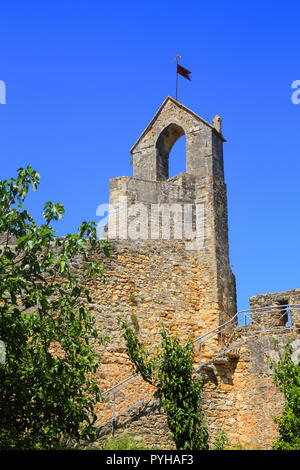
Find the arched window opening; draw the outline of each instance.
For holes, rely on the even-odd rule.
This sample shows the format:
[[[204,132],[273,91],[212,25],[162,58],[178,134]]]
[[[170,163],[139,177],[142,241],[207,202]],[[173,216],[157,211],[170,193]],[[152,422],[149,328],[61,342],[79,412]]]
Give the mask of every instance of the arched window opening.
[[[178,139],[172,148],[169,155],[169,179],[181,173],[186,172],[186,136],[184,135]]]
[[[157,180],[165,180],[170,177],[169,172],[169,155],[172,148],[177,140],[184,135],[184,130],[178,125],[173,123],[166,127],[161,133],[158,139],[156,144],[157,158]],[[173,171],[173,163],[172,166],[172,177],[175,169]],[[185,162],[186,158],[184,157],[183,161]]]

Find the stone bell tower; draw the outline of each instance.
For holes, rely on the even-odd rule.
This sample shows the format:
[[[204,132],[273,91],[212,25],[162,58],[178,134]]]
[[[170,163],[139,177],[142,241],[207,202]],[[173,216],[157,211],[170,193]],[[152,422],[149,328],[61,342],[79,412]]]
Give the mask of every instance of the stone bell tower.
[[[133,177],[117,177],[110,180],[110,210],[108,239],[125,239],[131,244],[129,233],[134,234],[134,244],[140,238],[147,241],[148,246],[165,244],[165,250],[159,261],[162,265],[169,260],[169,251],[170,242],[164,234],[168,233],[172,239],[172,231],[164,231],[167,216],[172,215],[171,226],[174,230],[174,243],[186,250],[185,257],[190,257],[190,266],[194,265],[195,259],[197,264],[197,285],[196,292],[198,309],[194,319],[198,326],[209,316],[210,320],[209,324],[210,328],[219,325],[233,316],[236,312],[236,301],[235,278],[231,271],[229,258],[226,186],[224,180],[223,157],[223,139],[220,116],[215,116],[212,125],[172,98],[168,96],[130,151],[133,165]],[[186,172],[169,179],[169,154],[175,142],[184,134],[186,138]],[[194,244],[191,236],[180,239],[183,231],[177,227],[180,220],[184,225],[184,218],[188,213],[190,208],[190,221],[198,243]],[[141,214],[144,210],[144,217],[140,223],[140,231],[129,229],[133,215]],[[153,229],[153,213],[159,214],[160,228]],[[189,276],[189,263],[184,268],[183,277]],[[175,217],[174,206],[178,210]]]

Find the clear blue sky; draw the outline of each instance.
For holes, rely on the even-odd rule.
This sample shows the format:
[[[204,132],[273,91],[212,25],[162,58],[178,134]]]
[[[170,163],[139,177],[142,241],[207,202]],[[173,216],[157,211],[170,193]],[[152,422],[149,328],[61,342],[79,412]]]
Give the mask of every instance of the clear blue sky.
[[[37,193],[29,196],[28,205],[39,222],[43,204],[49,200],[64,203],[66,211],[65,217],[58,227],[60,235],[76,230],[82,220],[96,220],[97,204],[108,202],[109,178],[132,174],[129,150],[167,95],[175,96],[175,54],[182,55],[181,64],[192,71],[192,82],[179,78],[179,100],[209,122],[218,113],[223,119],[225,174],[228,191],[229,229],[231,263],[237,278],[238,309],[248,308],[248,297],[260,293],[278,291],[300,287],[299,276],[300,254],[299,245],[300,223],[299,158],[300,106],[291,103],[292,81],[300,79],[299,60],[299,32],[300,4],[296,2],[252,1],[140,1],[29,1],[4,2],[1,7],[0,45],[1,55],[0,80],[4,80],[7,87],[7,105],[0,105],[1,179],[14,176],[18,167],[30,164],[41,174],[41,184]],[[178,141],[171,163],[172,174],[185,170],[183,144]]]

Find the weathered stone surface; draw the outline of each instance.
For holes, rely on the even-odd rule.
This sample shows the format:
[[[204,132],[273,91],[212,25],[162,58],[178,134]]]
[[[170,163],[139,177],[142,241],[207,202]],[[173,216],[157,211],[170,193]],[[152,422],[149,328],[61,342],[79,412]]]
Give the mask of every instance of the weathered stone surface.
[[[283,397],[274,384],[268,358],[278,359],[278,351],[282,351],[287,341],[291,341],[296,357],[300,352],[300,345],[299,332],[290,332],[284,336],[280,334],[267,336],[262,335],[245,339],[240,351],[239,359],[232,359],[222,364],[214,364],[204,370],[203,376],[205,380],[201,406],[204,412],[210,438],[211,446],[221,431],[225,431],[231,446],[241,444],[246,447],[261,449],[270,449],[277,435],[277,428],[272,418],[280,415],[283,404]],[[150,446],[155,445],[163,449],[167,449],[173,446],[165,415],[160,412],[156,402],[152,400],[127,412],[113,423],[116,437],[125,431],[133,435],[142,436]],[[108,423],[102,430],[101,439],[105,439],[112,429],[112,423]],[[278,346],[274,345],[274,339],[278,342]]]
[[[97,324],[110,336],[110,341],[102,352],[103,361],[101,383],[103,390],[128,377],[132,371],[126,355],[125,346],[117,320],[118,315],[125,317],[136,329],[142,342],[152,350],[160,343],[160,331],[163,324],[173,334],[178,334],[183,344],[188,338],[195,339],[232,317],[236,311],[235,279],[230,268],[229,257],[226,188],[224,182],[223,159],[223,139],[219,119],[216,126],[208,123],[181,104],[168,97],[131,150],[133,165],[133,178],[128,176],[113,178],[110,182],[110,208],[118,207],[118,215],[114,209],[110,210],[107,235],[112,244],[112,253],[109,259],[101,258],[109,281],[104,287],[100,282],[92,286]],[[204,234],[203,245],[192,249],[185,239],[176,239],[174,229],[176,219],[172,219],[169,240],[164,235],[166,220],[163,212],[159,220],[162,224],[156,238],[152,239],[152,217],[147,223],[146,236],[138,236],[134,239],[128,237],[130,226],[129,205],[143,204],[149,211],[153,204],[164,205],[204,205]],[[168,170],[169,153],[176,140],[186,134],[186,172],[169,179]],[[123,403],[117,405],[119,413],[133,399],[135,391],[133,386],[131,390],[127,388]],[[203,358],[209,358],[211,353],[203,350]],[[191,222],[195,227],[195,212]],[[107,418],[112,409],[106,411]],[[102,255],[95,254],[96,259]],[[112,222],[117,222],[116,228]]]
[[[169,96],[131,150],[133,162],[133,177],[126,176],[114,178],[110,181],[110,204],[118,203],[125,196],[129,204],[143,203],[148,209],[153,204],[204,204],[204,233],[203,246],[191,249],[185,240],[173,238],[167,239],[160,230],[156,239],[138,237],[134,239],[120,238],[110,230],[106,233],[111,242],[111,255],[108,259],[100,252],[93,252],[91,258],[102,261],[108,281],[104,286],[101,279],[87,281],[84,275],[82,258],[78,257],[72,262],[80,280],[90,288],[93,300],[91,307],[96,317],[97,326],[109,337],[108,343],[100,348],[102,362],[98,375],[100,388],[104,391],[127,378],[133,371],[127,357],[125,345],[117,320],[119,316],[125,318],[137,331],[142,342],[152,351],[160,344],[160,331],[163,324],[172,334],[178,334],[183,344],[190,338],[195,339],[230,319],[236,312],[236,298],[235,279],[230,267],[229,256],[226,189],[223,167],[223,137],[221,133],[221,121],[218,115],[211,125]],[[205,380],[202,404],[212,442],[221,430],[225,430],[232,444],[236,442],[258,448],[269,448],[277,435],[273,418],[282,410],[282,397],[274,385],[267,356],[277,359],[278,352],[272,341],[273,334],[265,335],[258,333],[273,322],[280,328],[277,337],[282,350],[287,340],[291,339],[296,350],[295,361],[299,352],[300,340],[297,332],[287,332],[284,328],[288,320],[300,328],[299,313],[294,309],[286,311],[285,304],[300,304],[300,289],[280,293],[259,295],[250,299],[250,309],[274,306],[283,306],[274,315],[253,317],[257,324],[247,325],[248,331],[258,328],[257,336],[246,339],[242,337],[246,330],[240,329],[234,339],[241,341],[236,348],[203,369]],[[126,411],[139,398],[154,391],[144,383],[133,382],[131,387],[119,388],[117,402],[110,401],[98,406],[99,424],[122,412],[112,425],[117,436],[126,429],[132,434],[145,439],[147,443],[165,449],[173,447],[165,416],[152,399]],[[168,170],[169,153],[176,140],[186,134],[186,172],[169,179]],[[102,440],[113,429],[110,421],[102,429]],[[118,226],[128,222],[126,210],[119,215]],[[212,352],[204,345],[202,361],[210,359]],[[146,234],[151,234],[151,218],[146,225]],[[0,235],[0,245],[6,243],[4,235]],[[110,212],[109,229],[115,214]],[[161,215],[163,225],[167,218]],[[218,338],[211,345],[217,346]]]
[[[165,239],[160,231],[156,240],[150,239],[120,240],[117,233],[107,232],[112,244],[112,255],[110,259],[103,259],[104,267],[109,278],[108,285],[97,284],[93,286],[98,326],[104,326],[112,341],[103,350],[101,385],[104,390],[127,377],[131,371],[126,355],[124,342],[116,321],[118,315],[124,316],[137,330],[142,341],[152,350],[160,341],[159,329],[163,323],[173,333],[178,333],[183,343],[190,337],[194,339],[225,322],[236,313],[235,279],[230,268],[229,256],[226,187],[224,183],[223,158],[223,137],[221,133],[221,120],[217,115],[212,126],[173,99],[168,97],[131,150],[133,165],[133,177],[124,176],[110,180],[110,203],[114,204],[126,197],[130,204],[143,203],[149,208],[154,204],[203,204],[205,208],[204,219],[204,242],[202,248],[189,250],[184,240]],[[260,334],[242,342],[239,347],[204,369],[205,385],[203,396],[203,406],[212,442],[221,430],[226,431],[230,441],[261,448],[269,448],[276,435],[276,429],[272,418],[281,412],[282,398],[276,389],[268,365],[267,356],[276,354],[270,333],[267,337]],[[158,409],[153,401],[123,414],[114,422],[115,433],[121,433],[126,427],[131,433],[146,437],[147,442],[165,449],[172,445],[165,417]],[[186,134],[186,172],[169,179],[168,170],[169,153],[174,143],[182,134]],[[299,290],[280,294],[268,294],[249,299],[251,308],[300,302]],[[116,414],[128,408],[136,397],[136,385],[122,390],[121,400],[116,405]],[[118,221],[119,225],[128,222],[125,208]],[[278,335],[282,346],[291,334]],[[210,352],[203,347],[203,359],[210,359]],[[147,238],[151,231],[151,219],[146,226]],[[109,422],[103,430],[103,437],[110,428]],[[282,322],[280,310],[275,319]],[[238,334],[241,341],[244,330],[242,328]],[[110,214],[110,223],[116,214]],[[262,315],[258,319],[262,324]]]
[[[176,101],[169,97],[164,102],[146,129],[131,150],[133,162],[133,178],[127,176],[114,178],[110,182],[110,206],[118,204],[123,198],[127,197],[127,204],[142,204],[150,210],[151,204],[167,205],[178,204],[181,208],[185,204],[204,207],[204,238],[202,247],[192,250],[197,258],[197,264],[202,270],[202,276],[198,275],[198,283],[219,306],[219,312],[214,314],[215,325],[222,323],[236,313],[236,300],[235,279],[231,271],[229,259],[226,186],[224,182],[223,157],[223,136],[216,128]],[[186,134],[186,172],[169,179],[168,170],[169,152],[176,141],[182,134]],[[120,227],[126,225],[125,235],[122,231],[122,237],[127,237],[131,222],[127,219],[128,208],[122,205],[122,210],[118,220],[116,233],[109,232],[109,239],[120,239]],[[146,234],[151,239],[152,219],[148,219],[146,231],[141,238]],[[109,231],[114,224],[115,213],[111,212],[109,220]],[[162,227],[156,239],[163,240],[164,219],[162,215]],[[168,257],[168,243],[166,243],[165,256]],[[176,238],[172,232],[175,222],[171,228],[171,237]],[[155,247],[157,242],[152,237],[152,243]],[[180,259],[175,269],[180,269]],[[184,244],[188,251],[191,245]],[[163,256],[159,262],[165,263]],[[193,215],[193,225],[196,223]],[[209,318],[214,319],[212,313]],[[138,245],[134,246],[138,250]]]
[[[249,301],[251,309],[263,309],[266,307],[281,307],[281,309],[275,311],[266,317],[266,315],[257,314],[254,318],[257,324],[263,323],[265,327],[275,325],[275,324],[279,327],[284,327],[288,322],[292,322],[293,325],[300,327],[300,289],[293,289],[283,292],[262,294],[251,297]],[[297,309],[286,308],[287,305],[299,305]]]

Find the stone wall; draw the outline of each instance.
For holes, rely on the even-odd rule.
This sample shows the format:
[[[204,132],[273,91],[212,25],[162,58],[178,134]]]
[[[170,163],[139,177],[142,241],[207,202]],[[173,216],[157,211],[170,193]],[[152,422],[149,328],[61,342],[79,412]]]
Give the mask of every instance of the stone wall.
[[[273,342],[276,338],[279,342],[281,351],[288,338],[293,340],[293,346],[300,352],[300,346],[299,335],[295,334],[250,337],[241,344],[238,358],[214,364],[210,369],[205,371],[207,380],[204,395],[203,393],[204,407],[211,436],[216,436],[223,429],[226,433],[232,446],[239,443],[246,447],[261,449],[270,449],[277,435],[277,429],[272,417],[280,415],[283,403],[282,396],[273,383],[273,375],[269,365],[268,357],[277,358],[279,354]]]
[[[98,323],[112,339],[102,353],[103,358],[102,383],[108,388],[128,376],[131,372],[117,320],[118,315],[122,315],[139,330],[140,340],[153,349],[160,341],[160,331],[162,324],[172,333],[178,333],[183,344],[190,338],[194,339],[218,326],[236,313],[236,293],[235,278],[231,270],[229,259],[226,184],[224,182],[223,159],[223,139],[220,118],[215,119],[213,126],[181,104],[168,96],[131,150],[133,165],[133,177],[127,176],[110,179],[109,212],[108,230],[104,233],[112,244],[112,253],[110,259],[103,259],[104,270],[108,277],[108,284],[91,286],[94,294],[94,307]],[[168,171],[169,154],[174,144],[184,133],[186,137],[186,172],[169,179]],[[192,228],[197,230],[197,208],[203,207],[202,219],[203,225],[202,238],[198,244],[189,238],[176,235],[176,230],[184,225],[184,209],[186,205],[193,207]],[[155,238],[152,231],[154,217],[152,210],[154,205],[158,212],[158,228]],[[170,221],[162,209],[179,207],[179,217],[172,215]],[[136,208],[138,214],[134,231],[132,227],[135,212],[131,209]],[[169,236],[164,235],[168,222],[171,222]]]
[[[283,326],[291,324],[296,327],[300,328],[300,289],[293,289],[283,292],[262,294],[251,297],[249,301],[251,310],[258,309],[263,312],[267,307],[270,311],[267,318],[263,313],[257,313],[258,314],[252,317],[256,324],[264,323],[264,326],[274,327],[274,325]],[[276,308],[273,314],[270,307],[281,307],[280,309]],[[299,306],[293,308],[287,307],[287,305],[292,305]]]
[[[285,334],[253,337],[244,340],[240,348],[238,358],[228,358],[215,363],[204,371],[205,386],[202,395],[202,408],[205,414],[210,437],[211,446],[221,431],[226,432],[231,448],[242,446],[249,449],[271,449],[272,443],[277,438],[277,427],[272,418],[281,414],[283,403],[283,398],[273,382],[273,374],[269,366],[268,356],[277,360],[287,341],[291,341],[296,354],[300,354],[300,341],[299,332]],[[157,404],[152,400],[143,404],[120,417],[114,424],[114,432],[116,437],[125,432],[143,439],[148,445],[166,449],[174,447],[167,424],[166,416],[159,410]],[[112,430],[112,424],[108,423],[102,430],[100,441],[104,439]],[[274,338],[279,342],[277,347],[274,343]]]
[[[177,240],[158,240],[155,244],[151,241],[138,241],[120,241],[112,242],[111,255],[108,259],[101,253],[94,253],[93,257],[102,261],[107,278],[107,283],[103,285],[102,280],[91,282],[89,286],[93,297],[92,307],[96,317],[97,324],[110,339],[102,350],[101,387],[104,391],[132,374],[132,369],[128,362],[121,330],[117,321],[119,316],[125,318],[131,326],[137,329],[141,342],[152,349],[161,342],[160,332],[163,325],[173,334],[178,334],[183,345],[189,339],[195,339],[215,327],[215,317],[221,308],[215,294],[215,280],[212,272],[205,266],[199,265],[196,252],[186,250],[184,242]],[[82,268],[79,262],[74,268],[78,271]]]
[[[198,208],[203,207],[201,234],[198,245],[183,237],[187,251],[193,251],[203,275],[198,272],[199,283],[204,284],[207,276],[210,278],[209,297],[213,297],[218,308],[210,318],[215,327],[232,317],[236,312],[236,296],[235,279],[230,267],[229,254],[226,186],[224,182],[223,147],[224,138],[221,132],[221,121],[218,116],[212,125],[190,110],[168,96],[131,150],[133,165],[133,177],[125,176],[111,179],[110,182],[108,238],[112,240],[148,239],[154,245],[160,240],[165,240],[163,233],[166,223],[164,216],[160,218],[161,226],[154,240],[151,229],[153,218],[148,216],[154,204],[159,211],[163,205],[178,205],[181,211],[181,215],[175,225],[174,217],[172,227],[180,225],[184,217],[184,206],[191,205],[195,214]],[[168,170],[169,154],[174,144],[184,133],[186,137],[186,172],[169,179]],[[130,237],[132,223],[129,207],[135,206],[140,212],[147,213],[147,219],[144,215],[137,231]],[[170,238],[175,239],[181,238],[171,231]],[[198,219],[194,215],[193,219],[193,227]],[[160,262],[164,264],[165,260],[161,258]],[[168,257],[167,249],[164,256]]]
[[[97,322],[112,339],[102,351],[103,362],[99,379],[102,389],[109,388],[129,376],[131,371],[117,319],[120,314],[136,329],[142,342],[152,350],[160,343],[160,331],[162,324],[173,334],[177,332],[183,345],[188,338],[194,339],[228,321],[236,312],[236,286],[229,259],[227,197],[224,179],[223,150],[224,139],[221,130],[221,120],[217,115],[212,125],[173,99],[168,97],[132,148],[133,177],[126,176],[114,178],[110,181],[110,209],[107,237],[112,243],[111,259],[103,259],[104,269],[109,279],[105,286],[96,282],[92,287]],[[219,359],[205,369],[205,389],[203,395],[203,404],[211,439],[215,439],[221,429],[226,431],[230,441],[265,448],[270,447],[276,433],[272,415],[280,412],[282,403],[273,383],[266,357],[272,350],[271,337],[254,337],[243,343],[238,355]],[[154,240],[152,234],[152,205],[176,204],[183,208],[187,204],[204,207],[203,222],[204,226],[203,244],[192,248],[186,239],[176,239],[175,232],[166,240],[163,233],[167,218],[162,214],[158,220],[162,224]],[[147,442],[165,447],[172,445],[165,418],[152,402],[124,414],[114,425],[117,434],[127,426],[134,433],[144,436]],[[184,133],[186,137],[186,172],[169,179],[169,155],[173,145]],[[249,300],[251,308],[287,303],[296,302],[296,296],[291,294],[284,299],[261,295]],[[151,217],[141,219],[138,230],[130,237],[132,217],[128,208],[134,205]],[[120,395],[125,409],[134,398],[135,388],[123,390]],[[277,319],[279,329],[286,324],[284,309]],[[262,324],[266,317],[258,315],[257,322]],[[118,402],[116,413],[124,410]],[[282,329],[281,342],[287,339]],[[192,217],[193,227],[198,220]],[[175,227],[175,217],[171,229]]]
[[[229,258],[227,197],[224,179],[223,150],[224,138],[221,131],[221,120],[217,115],[212,125],[169,96],[159,109],[131,150],[133,165],[133,177],[125,176],[114,178],[110,181],[110,201],[109,226],[106,235],[111,243],[111,255],[108,259],[100,252],[93,252],[90,257],[101,261],[108,281],[104,286],[101,278],[88,281],[84,278],[82,261],[79,256],[73,263],[73,267],[80,277],[80,281],[90,288],[93,301],[91,308],[95,314],[97,326],[110,338],[100,349],[102,361],[98,374],[100,388],[104,391],[130,376],[132,372],[118,320],[119,316],[125,318],[137,332],[141,341],[152,351],[161,342],[160,332],[163,325],[171,334],[178,334],[183,345],[188,339],[195,339],[232,318],[236,311],[236,293],[235,278],[231,270]],[[232,444],[237,443],[268,449],[277,434],[272,418],[282,409],[282,398],[274,386],[267,359],[268,355],[276,355],[271,336],[256,336],[242,342],[238,355],[220,359],[204,369],[205,387],[203,394],[203,406],[211,439],[215,439],[221,430],[225,430]],[[152,237],[153,217],[141,221],[135,237],[128,236],[132,220],[128,214],[128,205],[139,205],[148,211],[156,204],[159,209],[164,205],[179,205],[183,221],[184,205],[192,205],[194,210],[203,205],[203,237],[199,245],[191,245],[192,240],[175,236],[175,220],[173,216],[170,237],[163,236],[167,218],[163,213],[159,215],[160,226],[156,237]],[[172,446],[166,418],[152,401],[123,414],[113,425],[117,434],[127,429],[132,433],[145,438],[146,442],[164,448]],[[299,310],[286,310],[285,305],[300,303],[300,289],[283,293],[259,295],[250,299],[250,309],[281,305],[283,310],[272,317],[281,329],[292,319],[294,325],[300,327]],[[169,155],[173,145],[184,133],[186,137],[186,172],[169,179]],[[135,400],[135,388],[124,390],[118,407],[128,408]],[[286,334],[283,329],[278,336],[281,347],[290,336],[299,350],[298,334]],[[111,417],[109,407],[101,417],[101,422]],[[265,322],[266,316],[257,315],[258,326]],[[111,430],[111,422],[102,429],[104,436]],[[192,227],[198,224],[194,211]],[[104,407],[99,403],[98,412],[100,417]],[[5,237],[0,235],[0,244],[6,242]],[[125,198],[127,206],[120,205]]]

